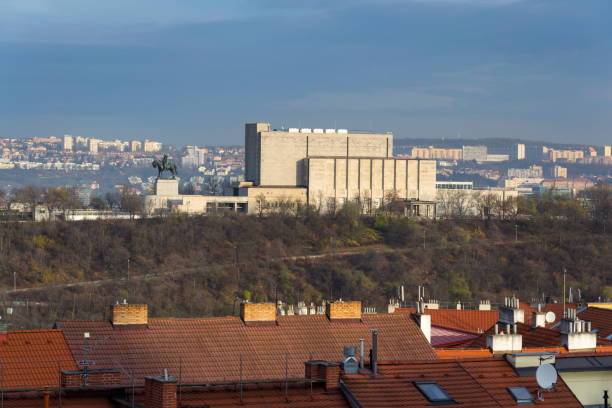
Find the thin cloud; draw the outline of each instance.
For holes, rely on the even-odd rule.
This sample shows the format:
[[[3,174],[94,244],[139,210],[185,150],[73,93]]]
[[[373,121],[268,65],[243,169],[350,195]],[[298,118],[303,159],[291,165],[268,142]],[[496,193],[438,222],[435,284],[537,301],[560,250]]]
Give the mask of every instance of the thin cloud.
[[[402,90],[387,89],[368,92],[316,92],[308,94],[301,98],[292,100],[287,103],[290,107],[303,109],[363,111],[386,110],[393,110],[410,111],[440,109],[452,106],[455,102],[456,98],[446,95],[441,95],[410,90]]]

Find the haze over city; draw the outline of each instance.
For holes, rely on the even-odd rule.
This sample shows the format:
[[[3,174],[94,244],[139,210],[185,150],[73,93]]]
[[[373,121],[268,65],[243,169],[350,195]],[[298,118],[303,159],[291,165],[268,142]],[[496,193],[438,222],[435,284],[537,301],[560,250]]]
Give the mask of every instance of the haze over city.
[[[608,0],[500,0],[278,1],[150,1],[4,0],[0,5],[0,115],[1,137],[60,136],[65,133],[110,139],[150,138],[172,144],[243,144],[243,123],[264,120],[289,127],[312,126],[395,132],[395,137],[504,137],[574,143],[608,144],[612,138],[612,7]]]

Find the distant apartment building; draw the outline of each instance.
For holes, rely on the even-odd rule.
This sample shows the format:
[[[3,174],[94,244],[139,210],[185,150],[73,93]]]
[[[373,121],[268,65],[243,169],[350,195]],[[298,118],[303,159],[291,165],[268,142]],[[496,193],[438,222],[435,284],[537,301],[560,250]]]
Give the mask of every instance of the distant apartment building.
[[[72,135],[68,134],[66,134],[63,136],[62,143],[62,149],[65,151],[72,151],[73,149],[73,139]]]
[[[436,148],[432,146],[427,147],[413,147],[410,155],[412,158],[425,159],[432,159],[455,160],[462,160],[462,149],[444,148]]]
[[[551,178],[567,178],[568,176],[567,168],[560,166],[556,165],[550,168],[550,174],[549,174]]]
[[[507,171],[507,178],[539,178],[543,177],[543,170],[542,166],[533,165],[528,168],[524,169],[525,168],[509,168]]]
[[[575,162],[579,159],[584,158],[584,152],[581,150],[564,150],[548,149],[547,154],[548,160],[552,162],[562,161],[567,162]]]
[[[487,146],[463,146],[462,151],[462,156],[464,161],[473,161],[482,162],[487,161]]]
[[[181,159],[181,163],[183,167],[198,167],[204,165],[206,162],[208,154],[208,149],[204,148],[200,148],[196,146],[187,146],[185,149],[185,155]]]
[[[99,150],[98,147],[101,140],[92,138],[89,138],[87,142],[87,145],[89,153],[93,153],[94,154],[98,153]]]
[[[490,162],[498,162],[509,161],[510,159],[510,155],[506,154],[487,154],[485,160],[483,161]]]
[[[525,144],[519,143],[520,144],[516,144],[513,146],[512,159],[517,160],[525,160],[526,158],[526,148]]]
[[[157,142],[145,139],[143,143],[143,151],[146,152],[158,152],[162,150],[163,145],[161,142]]]
[[[130,152],[136,152],[141,151],[142,147],[142,142],[141,142],[137,140],[131,140],[129,143],[129,148]]]
[[[606,157],[612,157],[612,146],[608,145],[603,147],[603,156]]]

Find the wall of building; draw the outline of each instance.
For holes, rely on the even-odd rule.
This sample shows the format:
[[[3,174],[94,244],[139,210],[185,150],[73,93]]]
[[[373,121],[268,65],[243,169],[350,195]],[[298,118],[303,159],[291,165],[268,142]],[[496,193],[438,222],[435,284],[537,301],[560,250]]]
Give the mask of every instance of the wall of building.
[[[335,199],[337,204],[358,198],[362,200],[371,199],[375,207],[379,206],[389,194],[395,194],[402,199],[413,199],[429,201],[435,200],[436,194],[435,188],[436,168],[436,161],[428,160],[361,158],[346,158],[312,157],[306,160],[306,166],[308,173],[308,203],[314,205],[320,205]]]
[[[365,157],[386,158],[392,156],[393,146],[393,134],[340,133],[333,130],[329,132],[306,130],[298,130],[286,131],[270,130],[269,124],[259,123],[247,124],[245,128],[246,160],[246,181],[253,181],[255,185],[268,186],[306,186],[306,174],[303,159],[310,157],[322,156],[331,157]]]
[[[598,406],[599,403],[603,407],[603,398],[604,390],[611,390],[612,380],[612,371],[589,371],[587,372],[561,372],[560,375],[563,380],[578,399],[580,403],[586,406]]]

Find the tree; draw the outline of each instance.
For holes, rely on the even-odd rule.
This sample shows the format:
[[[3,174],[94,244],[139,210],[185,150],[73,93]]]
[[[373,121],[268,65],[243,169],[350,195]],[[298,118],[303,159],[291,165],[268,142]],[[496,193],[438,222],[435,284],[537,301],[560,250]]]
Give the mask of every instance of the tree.
[[[90,207],[96,210],[108,210],[109,207],[108,204],[102,197],[98,196],[92,196],[90,200]]]
[[[28,206],[29,210],[33,212],[36,205],[39,204],[42,198],[42,189],[33,185],[28,185],[28,186],[15,190],[13,194],[13,201],[20,203],[26,204]]]
[[[134,215],[141,213],[144,209],[144,202],[142,197],[132,191],[125,185],[121,194],[120,203],[121,209],[129,213],[132,219],[136,216]]]

